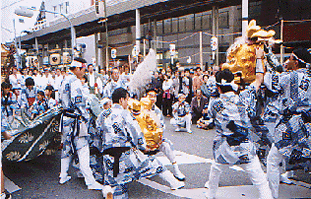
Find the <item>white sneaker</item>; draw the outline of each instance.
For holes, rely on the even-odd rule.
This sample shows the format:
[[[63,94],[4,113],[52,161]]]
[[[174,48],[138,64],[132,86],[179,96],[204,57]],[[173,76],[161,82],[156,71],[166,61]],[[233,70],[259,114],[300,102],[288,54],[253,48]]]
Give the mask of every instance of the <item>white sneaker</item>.
[[[72,177],[67,175],[66,177],[60,177],[59,183],[62,184],[63,184],[70,180],[71,178]]]
[[[106,186],[103,186],[102,193],[104,198],[109,199],[113,199],[113,192],[114,192],[111,186],[108,185],[104,185]]]
[[[173,172],[172,172],[175,178],[179,180],[180,181],[184,181],[185,179],[184,173],[183,175],[179,169],[178,165],[177,164],[173,164]]]
[[[87,186],[89,190],[101,190],[105,187],[104,186],[97,182],[94,182],[94,183]]]

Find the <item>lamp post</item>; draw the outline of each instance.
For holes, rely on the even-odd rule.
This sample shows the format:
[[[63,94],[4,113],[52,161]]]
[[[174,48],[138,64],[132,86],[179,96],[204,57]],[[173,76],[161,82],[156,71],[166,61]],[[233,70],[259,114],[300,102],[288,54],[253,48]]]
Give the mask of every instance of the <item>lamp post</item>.
[[[20,34],[19,49],[21,52],[22,47],[21,49],[21,41],[22,43],[21,38],[22,37],[21,34],[24,33],[28,34],[32,32],[26,30],[22,30]],[[19,59],[21,68],[23,68],[23,65],[21,53],[19,52],[18,55],[19,55]]]
[[[17,68],[19,68],[19,58],[20,58],[18,50],[17,41],[16,30],[15,19],[13,19],[14,34],[14,44],[16,49],[17,59],[18,59],[16,63],[17,64]]]
[[[34,8],[27,8],[21,7],[20,9],[16,9],[15,12],[16,15],[21,16],[30,17],[24,14],[26,11],[24,10],[33,11],[45,12],[53,14],[58,14],[62,16],[70,23],[71,35],[72,54],[71,60],[73,60],[74,54],[74,49],[76,45],[76,35],[75,30],[72,23],[68,17],[61,13],[56,12],[52,11],[45,10],[37,10]]]

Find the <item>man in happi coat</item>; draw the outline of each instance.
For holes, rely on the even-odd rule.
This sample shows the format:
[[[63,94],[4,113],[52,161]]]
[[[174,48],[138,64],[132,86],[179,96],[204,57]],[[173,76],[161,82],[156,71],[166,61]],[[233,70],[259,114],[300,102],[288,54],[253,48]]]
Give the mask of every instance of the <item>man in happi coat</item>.
[[[177,132],[181,131],[180,127],[185,127],[187,132],[190,134],[192,134],[191,127],[191,108],[187,101],[186,100],[186,96],[182,93],[181,92],[178,96],[178,101],[175,103],[174,103],[172,107],[173,111],[173,117],[170,121],[170,123],[176,127],[178,127],[174,130]]]
[[[63,184],[71,179],[68,173],[69,166],[72,159],[77,154],[79,161],[80,165],[80,169],[84,177],[85,182],[89,190],[90,189],[100,190],[104,187],[94,179],[92,171],[90,167],[90,152],[88,140],[89,135],[88,132],[88,128],[89,114],[86,109],[86,102],[88,97],[85,93],[81,80],[85,72],[86,67],[84,59],[80,58],[75,58],[70,67],[70,74],[66,76],[62,83],[60,90],[60,98],[62,106],[65,112],[63,116],[62,121],[63,146],[61,158],[61,168],[59,184]]]
[[[209,176],[209,179],[205,185],[209,189],[205,196],[208,198],[215,198],[219,183],[220,174],[224,168],[230,165],[240,165],[250,176],[251,180],[258,190],[260,198],[272,198],[272,196],[267,179],[262,169],[256,152],[256,148],[251,138],[251,133],[253,129],[249,118],[256,115],[256,107],[255,96],[263,80],[263,73],[257,73],[255,82],[253,83],[238,95],[234,92],[238,90],[238,86],[233,83],[234,76],[230,70],[226,69],[217,73],[216,76],[217,88],[220,94],[220,96],[214,100],[208,110],[209,117],[214,119],[217,134],[214,139],[213,149],[213,153],[215,161],[212,164]],[[262,72],[262,64],[261,57],[264,55],[262,49],[258,49],[256,55],[257,59],[256,66],[256,71]]]
[[[267,163],[267,172],[273,196],[278,199],[278,197],[280,176],[279,165],[285,158],[287,165],[286,163],[287,170],[295,168],[295,166],[301,166],[310,171],[311,153],[311,145],[310,134],[311,130],[310,117],[311,93],[310,83],[311,79],[310,67],[311,59],[310,49],[302,48],[293,51],[285,67],[288,71],[281,75],[279,81],[278,81],[280,89],[278,99],[281,116],[275,127],[274,138],[274,142],[268,156]]]
[[[177,181],[171,172],[165,169],[165,168],[158,160],[151,156],[144,155],[140,150],[144,151],[146,148],[146,142],[143,134],[136,120],[127,109],[129,94],[124,88],[117,88],[112,94],[112,98],[113,104],[111,108],[102,112],[96,122],[99,132],[102,133],[103,141],[103,148],[102,148],[104,171],[104,181],[105,187],[103,191],[104,198],[105,197],[113,192],[114,198],[128,198],[127,187],[127,183],[137,180],[143,177],[149,177],[157,175],[170,184],[171,189],[175,190],[184,186],[184,183]]]

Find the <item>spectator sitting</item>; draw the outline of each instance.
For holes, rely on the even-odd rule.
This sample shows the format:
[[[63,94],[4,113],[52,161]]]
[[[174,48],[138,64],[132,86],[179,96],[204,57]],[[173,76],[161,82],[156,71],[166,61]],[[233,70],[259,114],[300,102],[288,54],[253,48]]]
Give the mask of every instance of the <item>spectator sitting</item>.
[[[202,112],[205,105],[208,104],[208,99],[202,95],[202,91],[199,89],[198,88],[195,92],[195,96],[192,100],[191,105],[192,119],[192,123],[195,124],[196,124],[200,117],[201,118],[202,116]]]
[[[178,101],[175,103],[174,104],[172,108],[173,108],[173,117],[170,121],[171,124],[177,127],[177,128],[174,130],[178,132],[180,131],[180,127],[186,127],[187,132],[190,134],[192,134],[191,127],[191,120],[190,105],[184,100],[186,100],[186,96],[182,93],[178,95]]]
[[[197,128],[206,129],[204,130],[212,129],[214,126],[213,118],[212,120],[209,116],[208,118],[208,106],[210,105],[206,104],[203,109],[202,113],[202,117],[197,121]]]
[[[203,78],[204,83],[201,85],[201,90],[203,95],[209,99],[211,94],[210,92],[209,83],[209,77],[208,75],[204,75]]]

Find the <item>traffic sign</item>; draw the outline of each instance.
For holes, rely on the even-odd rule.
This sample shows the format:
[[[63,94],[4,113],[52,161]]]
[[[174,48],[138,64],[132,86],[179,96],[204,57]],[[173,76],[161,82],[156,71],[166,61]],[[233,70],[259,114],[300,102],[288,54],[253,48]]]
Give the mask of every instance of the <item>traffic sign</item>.
[[[112,50],[111,48],[111,58],[115,59],[117,55],[117,51],[114,47]]]
[[[175,44],[171,43],[170,45],[169,43],[170,51],[170,56],[175,56],[176,53],[175,48]]]
[[[211,39],[211,47],[212,51],[216,51],[218,48],[218,41],[217,37],[213,36]]]
[[[138,54],[137,47],[135,44],[132,50],[132,56],[136,58]]]

